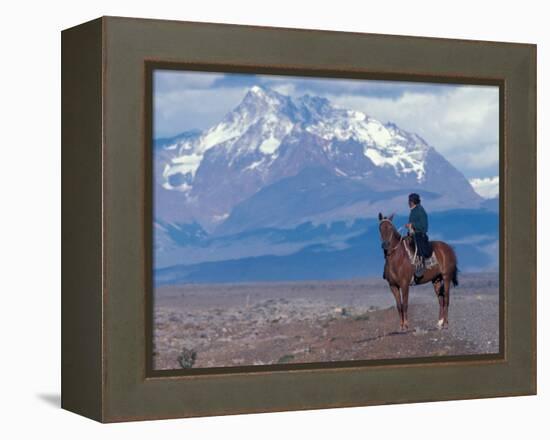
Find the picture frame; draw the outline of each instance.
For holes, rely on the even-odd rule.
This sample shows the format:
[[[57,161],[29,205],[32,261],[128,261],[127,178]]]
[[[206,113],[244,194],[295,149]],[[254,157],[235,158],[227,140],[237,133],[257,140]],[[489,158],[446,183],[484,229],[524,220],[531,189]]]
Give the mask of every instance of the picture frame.
[[[109,17],[102,18],[62,31],[62,407],[101,422],[110,422],[339,407],[536,394],[536,45],[299,29]],[[234,368],[213,368],[208,371],[156,372],[151,367],[152,294],[151,251],[151,69],[157,66],[228,72],[294,74],[317,77],[375,79],[466,84],[491,84],[500,86],[500,275],[501,349],[499,355],[348,362],[314,365],[300,364]]]

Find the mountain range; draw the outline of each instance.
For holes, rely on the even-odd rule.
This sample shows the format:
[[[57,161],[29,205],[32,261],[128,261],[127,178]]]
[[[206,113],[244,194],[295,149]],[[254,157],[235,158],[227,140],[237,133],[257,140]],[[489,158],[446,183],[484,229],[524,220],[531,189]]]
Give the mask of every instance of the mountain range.
[[[430,212],[486,212],[498,217],[498,204],[489,204],[478,195],[464,175],[421,137],[402,129],[393,123],[383,123],[364,113],[335,106],[324,97],[305,95],[294,99],[258,85],[248,90],[242,101],[218,123],[207,129],[188,131],[174,137],[154,140],[154,173],[155,263],[159,270],[178,266],[182,274],[182,264],[214,264],[212,254],[224,261],[271,256],[282,257],[299,254],[312,245],[317,252],[334,252],[334,245],[350,249],[345,240],[365,232],[348,227],[363,219],[373,219],[380,212],[407,213],[406,195],[413,191],[420,193]],[[323,234],[300,245],[286,237],[313,225],[341,225],[347,225],[334,243]],[[286,238],[276,244],[266,238],[264,231],[275,231]],[[219,246],[225,240],[225,252]],[[312,275],[305,270],[302,275],[306,277]]]

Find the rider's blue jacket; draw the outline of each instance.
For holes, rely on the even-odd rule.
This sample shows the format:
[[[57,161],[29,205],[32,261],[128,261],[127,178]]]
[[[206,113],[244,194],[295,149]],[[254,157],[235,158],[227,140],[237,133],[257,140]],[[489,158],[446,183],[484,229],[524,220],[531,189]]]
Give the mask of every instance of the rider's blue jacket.
[[[428,233],[428,218],[427,214],[422,205],[418,204],[410,212],[409,221],[412,225],[415,232]]]

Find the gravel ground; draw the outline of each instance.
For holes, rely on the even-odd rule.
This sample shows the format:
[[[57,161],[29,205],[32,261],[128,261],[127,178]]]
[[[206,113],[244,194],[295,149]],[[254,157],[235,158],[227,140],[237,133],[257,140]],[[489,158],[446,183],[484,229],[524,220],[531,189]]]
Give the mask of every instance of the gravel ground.
[[[499,309],[498,278],[496,274],[461,274],[459,287],[452,289],[449,316],[449,330],[438,330],[436,326],[439,306],[431,285],[412,287],[409,297],[409,332],[398,332],[399,322],[392,295],[384,281],[372,279],[347,281],[231,284],[221,285],[189,285],[165,287],[156,290],[154,313],[154,364],[156,369],[169,369],[335,361],[497,353],[499,338]]]

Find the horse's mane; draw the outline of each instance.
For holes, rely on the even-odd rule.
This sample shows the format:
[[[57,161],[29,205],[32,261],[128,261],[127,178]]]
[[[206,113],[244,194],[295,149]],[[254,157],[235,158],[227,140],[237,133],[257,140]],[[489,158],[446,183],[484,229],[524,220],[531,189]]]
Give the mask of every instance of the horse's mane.
[[[409,247],[410,250],[413,250],[413,244],[410,239],[410,236],[402,236],[399,232],[392,220],[388,219],[389,218],[384,218],[385,220],[389,220],[390,223],[392,227],[392,238],[393,238],[399,241],[403,241],[405,245]]]
[[[392,221],[393,236],[398,240],[400,240],[402,239],[402,235],[400,234],[395,226]]]
[[[401,240],[402,236],[401,235],[398,231],[395,225],[392,220],[386,217],[382,219],[385,220],[389,221],[390,224],[392,228],[392,238],[394,238],[398,240]]]

